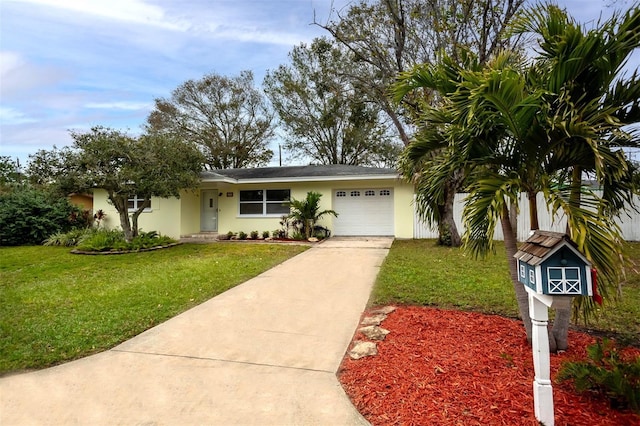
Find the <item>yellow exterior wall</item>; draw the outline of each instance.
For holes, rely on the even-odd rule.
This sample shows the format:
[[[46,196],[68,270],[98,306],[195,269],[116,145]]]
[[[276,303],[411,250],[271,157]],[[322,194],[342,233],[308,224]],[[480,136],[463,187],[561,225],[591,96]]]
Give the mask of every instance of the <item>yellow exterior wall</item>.
[[[290,189],[292,197],[296,199],[304,199],[308,191],[314,191],[322,194],[320,210],[332,209],[332,196],[334,190],[349,188],[394,188],[394,221],[395,237],[400,238],[413,238],[413,187],[400,181],[384,180],[362,180],[360,181],[299,182],[267,184],[244,184],[240,185],[224,184],[218,185],[219,192],[223,194],[218,201],[219,213],[218,224],[219,222],[218,232],[222,234],[242,231],[246,233],[267,231],[271,232],[280,228],[280,217],[240,217],[238,213],[239,207],[239,190],[265,189]],[[333,230],[333,216],[325,215],[318,224]],[[232,196],[228,197],[229,192]]]
[[[200,190],[193,191],[186,191],[181,194],[180,203],[180,236],[192,235],[200,232]]]
[[[180,232],[181,222],[181,208],[180,204],[181,200],[176,198],[160,198],[154,197],[151,202],[152,206],[150,212],[143,212],[138,219],[138,226],[143,231],[157,231],[161,234],[177,239],[181,236]],[[99,189],[94,191],[94,212],[101,209],[107,214],[101,225],[108,229],[121,229],[119,215],[116,209],[107,201],[107,191]]]
[[[332,192],[337,189],[360,188],[394,188],[394,228],[396,238],[413,238],[413,186],[398,180],[361,180],[354,181],[304,182],[252,184],[231,184],[221,183],[203,184],[202,189],[216,189],[220,195],[218,199],[218,234],[243,231],[248,234],[252,231],[258,231],[261,235],[263,231],[271,232],[281,228],[280,217],[239,217],[239,191],[257,189],[290,189],[292,198],[303,199],[310,190],[323,194],[321,201],[321,210],[332,209]],[[155,231],[173,238],[200,233],[200,190],[195,191],[185,191],[180,198],[153,198],[151,211],[142,213],[139,218],[139,227],[144,231]],[[107,201],[107,193],[103,190],[94,190],[94,211],[101,209],[108,214],[102,224],[108,228],[120,228],[118,212]],[[333,216],[325,215],[318,224],[333,230]]]

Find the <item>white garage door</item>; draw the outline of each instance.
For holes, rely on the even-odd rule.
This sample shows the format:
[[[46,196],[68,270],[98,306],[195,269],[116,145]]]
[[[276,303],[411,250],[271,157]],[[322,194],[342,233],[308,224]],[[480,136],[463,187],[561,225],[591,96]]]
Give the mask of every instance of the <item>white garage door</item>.
[[[393,190],[389,188],[365,188],[363,189],[342,189],[333,191],[333,208],[339,215],[333,220],[334,226],[333,234],[339,236],[394,236],[393,203]]]

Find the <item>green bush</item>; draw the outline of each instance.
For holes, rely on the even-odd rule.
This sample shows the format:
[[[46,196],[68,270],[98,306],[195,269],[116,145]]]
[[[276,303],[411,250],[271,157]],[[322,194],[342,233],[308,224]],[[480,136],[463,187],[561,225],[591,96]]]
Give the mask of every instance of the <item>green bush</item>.
[[[81,209],[72,205],[65,197],[56,197],[43,191],[27,187],[21,187],[11,192],[0,195],[0,245],[5,246],[40,244],[51,235],[62,232],[66,232],[76,227],[86,226],[86,221]]]
[[[250,238],[254,240],[257,240],[259,235],[258,231],[251,231],[250,234]]]
[[[241,231],[238,234],[238,239],[242,240],[246,240],[247,236],[247,234],[245,232]]]
[[[99,229],[94,232],[85,234],[78,243],[78,249],[82,251],[99,251],[124,250],[127,245],[122,231],[116,230]]]
[[[176,242],[169,237],[160,235],[156,231],[144,232],[140,232],[138,236],[134,237],[130,243],[127,243],[122,232],[118,230],[93,229],[93,231],[85,233],[78,243],[78,250],[83,251],[95,251],[99,252],[110,251],[137,251],[170,244]]]
[[[86,228],[82,229],[78,228],[67,232],[59,232],[51,236],[44,241],[42,245],[49,246],[61,246],[72,247],[77,246],[81,239],[87,235],[96,231],[92,228]]]
[[[262,236],[264,239],[269,238],[270,234],[269,231],[263,231],[262,234]]]
[[[624,361],[614,343],[606,338],[587,348],[588,360],[576,362],[564,362],[558,374],[558,381],[572,380],[577,392],[592,391],[605,395],[609,400],[613,408],[627,408],[640,413],[640,355],[633,361]]]

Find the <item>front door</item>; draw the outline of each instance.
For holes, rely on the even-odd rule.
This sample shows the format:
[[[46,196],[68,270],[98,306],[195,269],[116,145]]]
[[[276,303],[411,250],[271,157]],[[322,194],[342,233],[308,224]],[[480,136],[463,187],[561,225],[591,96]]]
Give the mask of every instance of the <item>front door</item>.
[[[218,228],[218,190],[203,190],[201,193],[201,231],[208,232],[217,232]]]

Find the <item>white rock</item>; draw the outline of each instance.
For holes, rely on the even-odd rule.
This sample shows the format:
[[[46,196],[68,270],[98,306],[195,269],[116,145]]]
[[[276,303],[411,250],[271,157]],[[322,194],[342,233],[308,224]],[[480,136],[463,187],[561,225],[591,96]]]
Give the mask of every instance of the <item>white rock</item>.
[[[368,356],[372,356],[377,355],[377,346],[374,342],[355,341],[353,348],[349,352],[349,356],[353,359],[359,359]]]

